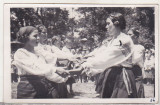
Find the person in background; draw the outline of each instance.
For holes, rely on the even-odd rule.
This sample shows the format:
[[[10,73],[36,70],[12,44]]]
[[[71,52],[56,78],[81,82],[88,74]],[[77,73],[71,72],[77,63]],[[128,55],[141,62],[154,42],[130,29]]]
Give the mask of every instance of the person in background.
[[[39,35],[38,31],[35,27],[29,26],[25,26],[27,27],[21,27],[17,34],[17,41],[18,41],[24,44],[24,47],[17,50],[14,55],[14,63],[18,69],[18,74],[20,77],[20,81],[17,87],[17,98],[22,99],[44,98],[48,98],[47,95],[47,91],[42,81],[41,81],[44,77],[51,81],[54,81],[56,78],[56,80],[65,82],[67,79],[62,76],[68,74],[68,72],[63,69],[64,68],[56,67],[54,66],[56,65],[47,64],[45,59],[41,56],[35,54],[35,48],[38,44],[39,40],[38,34]]]
[[[50,38],[48,39],[47,40],[47,45],[53,46],[52,45],[52,39]]]
[[[105,74],[105,77],[103,83],[101,94],[101,98],[138,98],[137,93],[135,79],[133,72],[132,64],[132,60],[131,60],[133,53],[133,49],[134,45],[132,40],[131,37],[123,33],[122,31],[125,29],[126,23],[124,16],[120,13],[111,13],[107,19],[106,20],[106,28],[108,33],[112,39],[107,43],[103,45],[99,48],[101,52],[102,53],[97,53],[95,52],[93,56],[88,58],[82,65],[82,66],[85,70],[81,71],[86,73],[89,76],[93,76],[99,73],[101,73],[107,70]]]
[[[37,47],[35,47],[35,51],[37,55],[41,56],[46,60],[47,64],[51,64],[55,66],[56,66],[57,58],[57,56],[49,51],[47,50],[46,46],[50,46],[52,45],[51,40],[52,39],[48,39],[47,36],[47,30],[44,25],[39,25],[35,28],[37,28],[39,32],[39,42]],[[45,89],[46,88],[48,92],[47,96],[49,97],[47,98],[62,98],[64,97],[60,97],[58,90],[58,83],[62,83],[63,81],[56,80],[56,79],[53,81],[49,81],[48,79],[44,78],[42,80],[45,85]],[[64,89],[65,91],[65,86]]]
[[[71,69],[67,67],[64,67],[68,65],[69,64],[65,63],[66,64],[65,66],[60,63],[64,61],[65,61],[69,62],[67,61],[72,61],[73,58],[71,58],[75,56],[74,55],[68,52],[61,50],[56,46],[54,44],[50,45],[47,45],[47,43],[45,43],[47,39],[47,30],[44,25],[39,25],[41,26],[37,27],[40,33],[40,42],[37,47],[36,49],[36,53],[39,55],[43,56],[47,62],[48,64],[52,64],[59,67],[60,66],[65,68],[66,69]],[[52,86],[49,86],[49,87],[50,89],[48,90],[53,90],[52,88],[54,87],[55,84],[56,83],[59,83],[56,86],[56,87],[58,91],[58,96],[61,98],[65,98],[69,97],[66,95],[68,94],[67,89],[66,83],[62,83],[57,81],[54,81],[55,83],[50,83],[53,84],[52,87],[51,89],[50,87]],[[66,81],[67,83],[70,79],[69,77],[68,80]],[[55,94],[52,92],[56,92],[54,91],[49,93],[51,93]],[[55,37],[53,38],[57,38],[59,37]],[[59,43],[58,41],[57,43]]]
[[[148,49],[145,54],[144,71],[145,69],[145,79],[147,83],[147,84],[151,84],[154,79],[155,71],[155,59],[154,55],[155,57],[154,53],[151,53],[153,52],[149,49]]]
[[[12,62],[11,67],[11,82],[13,83],[14,82],[18,82],[18,73],[17,68]]]
[[[64,46],[63,45],[62,51],[68,55],[73,56],[75,56],[75,50],[70,48],[72,47],[69,45],[70,41],[68,38],[65,38],[63,42]],[[75,83],[76,82],[74,76],[75,75],[70,75],[70,76],[66,82],[67,85],[69,90],[69,95],[71,96],[75,95],[74,94],[72,86],[74,82]],[[75,64],[74,61],[68,61],[67,64],[67,70],[70,70],[74,69]]]
[[[133,72],[135,76],[136,81],[136,85],[138,96],[138,98],[145,98],[144,89],[143,80],[144,72],[144,68],[145,52],[145,48],[141,45],[139,44],[138,40],[139,36],[139,32],[138,28],[132,27],[134,28],[132,28],[128,31],[128,35],[131,36],[132,39],[134,43],[134,51],[132,57],[132,62],[134,66],[133,67]]]

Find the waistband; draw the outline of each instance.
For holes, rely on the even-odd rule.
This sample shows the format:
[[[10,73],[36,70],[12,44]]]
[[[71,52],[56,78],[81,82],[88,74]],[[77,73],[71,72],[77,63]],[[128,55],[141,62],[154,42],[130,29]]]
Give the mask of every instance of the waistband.
[[[117,69],[121,69],[126,68],[124,69],[129,70],[133,69],[133,67],[129,67],[119,66],[114,66],[110,68]]]
[[[39,80],[45,78],[43,76],[31,75],[23,75],[21,77],[20,75],[20,79],[23,81],[28,80]]]

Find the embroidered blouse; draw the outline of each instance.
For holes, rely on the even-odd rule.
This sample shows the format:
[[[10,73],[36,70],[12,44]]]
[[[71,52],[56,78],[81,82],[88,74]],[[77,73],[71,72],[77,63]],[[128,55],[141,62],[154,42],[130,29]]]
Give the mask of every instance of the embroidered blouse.
[[[82,66],[86,67],[90,67],[92,70],[96,70],[98,74],[100,72],[101,72],[106,69],[110,67],[117,66],[132,67],[132,59],[131,55],[133,54],[133,44],[134,46],[132,39],[127,35],[123,33],[119,33],[121,34],[116,38],[111,40],[107,45],[105,44],[101,46],[98,50],[94,52],[94,56],[87,59],[87,60]]]

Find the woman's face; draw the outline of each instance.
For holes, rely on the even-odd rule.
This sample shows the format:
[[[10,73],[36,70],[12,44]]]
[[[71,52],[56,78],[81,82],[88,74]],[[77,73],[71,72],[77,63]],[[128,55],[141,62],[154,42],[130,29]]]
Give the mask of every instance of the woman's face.
[[[134,34],[132,30],[129,30],[127,34],[130,36],[131,36],[132,40],[135,41],[137,40],[137,38]]]
[[[134,35],[132,30],[129,30],[128,33],[129,36],[133,37]]]
[[[43,42],[47,40],[47,30],[45,29],[43,29],[39,36],[40,36],[40,40]]]
[[[29,36],[29,41],[26,43],[29,44],[30,46],[34,46],[33,47],[38,45],[39,40],[38,31],[39,30],[34,30]]]
[[[107,18],[106,23],[107,24],[106,27],[107,31],[110,36],[113,36],[116,29],[116,27],[113,23],[110,18]]]

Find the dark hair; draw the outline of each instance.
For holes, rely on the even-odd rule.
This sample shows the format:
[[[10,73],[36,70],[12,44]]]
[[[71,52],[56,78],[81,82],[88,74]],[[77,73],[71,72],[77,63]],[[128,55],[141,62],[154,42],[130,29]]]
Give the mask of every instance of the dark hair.
[[[42,24],[38,25],[35,27],[37,28],[39,33],[40,33],[44,30],[48,31],[47,30],[47,28]]]
[[[139,32],[138,28],[134,27],[129,30],[132,30],[133,34],[138,38],[139,36]]]
[[[115,26],[119,27],[121,30],[124,30],[126,26],[126,22],[124,16],[120,13],[113,12],[115,13],[111,13],[109,16],[109,17]]]
[[[29,39],[28,37],[33,31],[38,30],[34,27],[32,26],[24,26],[26,27],[21,27],[19,31],[17,33],[17,41],[18,41],[25,44]]]

